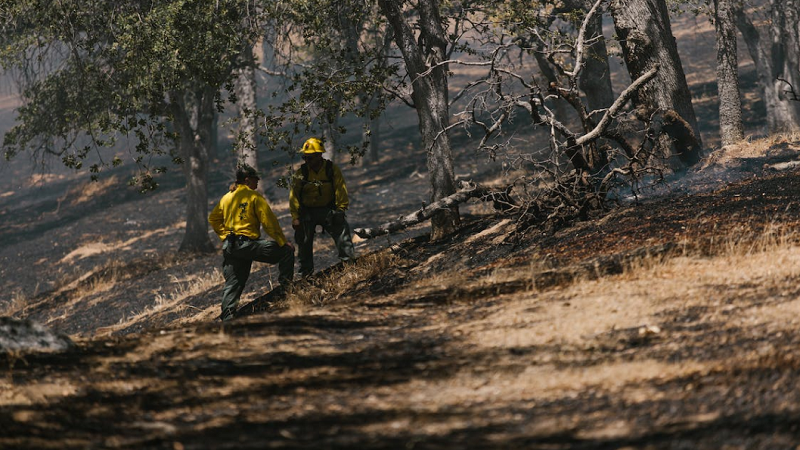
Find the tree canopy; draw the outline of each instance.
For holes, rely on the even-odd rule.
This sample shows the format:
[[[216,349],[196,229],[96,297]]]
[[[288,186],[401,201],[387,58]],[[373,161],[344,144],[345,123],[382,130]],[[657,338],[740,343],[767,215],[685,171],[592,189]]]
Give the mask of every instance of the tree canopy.
[[[57,155],[68,167],[81,168],[85,159],[93,153],[98,159],[89,169],[96,174],[110,158],[101,150],[113,147],[123,138],[128,138],[131,158],[144,169],[139,181],[143,190],[154,187],[152,173],[167,170],[163,167],[149,167],[148,156],[169,153],[178,161],[182,157],[175,153],[174,137],[169,125],[174,119],[169,103],[177,100],[169,94],[204,86],[213,87],[218,108],[223,104],[222,89],[229,80],[231,69],[244,42],[254,36],[241,32],[242,11],[247,2],[237,0],[217,1],[160,1],[110,2],[95,0],[70,0],[61,2],[35,1],[17,1],[9,3],[11,8],[3,17],[3,65],[22,67],[23,104],[18,111],[18,124],[4,137],[3,146],[7,159],[25,149]],[[115,165],[122,162],[119,155],[110,160]]]

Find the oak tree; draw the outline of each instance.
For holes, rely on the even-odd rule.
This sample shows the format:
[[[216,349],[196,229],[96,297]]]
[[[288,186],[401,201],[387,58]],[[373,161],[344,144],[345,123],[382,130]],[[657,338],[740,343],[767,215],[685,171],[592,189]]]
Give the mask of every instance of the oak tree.
[[[213,249],[207,228],[208,194],[206,185],[209,152],[213,145],[214,112],[222,109],[225,103],[224,92],[231,89],[232,74],[243,48],[251,44],[257,30],[242,29],[243,15],[251,11],[246,0],[172,0],[107,2],[103,0],[67,0],[55,3],[36,0],[14,0],[3,3],[6,7],[0,19],[0,56],[4,67],[23,67],[30,75],[23,87],[17,123],[4,137],[3,150],[7,159],[27,150],[37,157],[58,156],[66,166],[79,170],[89,161],[88,170],[95,179],[104,168],[120,165],[128,158],[139,167],[138,174],[130,181],[145,192],[158,186],[157,175],[169,170],[159,157],[166,155],[181,166],[186,179],[186,231],[180,246],[181,251],[208,251]]]

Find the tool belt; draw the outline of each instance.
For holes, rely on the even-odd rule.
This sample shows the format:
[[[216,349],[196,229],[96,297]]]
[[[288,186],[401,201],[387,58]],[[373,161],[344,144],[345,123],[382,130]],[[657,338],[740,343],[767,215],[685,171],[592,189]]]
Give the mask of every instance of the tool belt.
[[[241,244],[242,242],[251,241],[252,239],[246,236],[241,235],[237,235],[233,233],[229,233],[226,237],[225,240],[232,244]]]

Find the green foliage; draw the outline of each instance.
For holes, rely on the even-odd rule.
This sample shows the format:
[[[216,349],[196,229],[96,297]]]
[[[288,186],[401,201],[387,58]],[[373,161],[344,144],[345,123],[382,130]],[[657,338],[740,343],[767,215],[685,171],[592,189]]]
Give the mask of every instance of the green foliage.
[[[122,143],[143,174],[134,181],[143,188],[153,188],[152,176],[166,169],[150,166],[147,157],[168,154],[176,161],[177,136],[173,131],[173,103],[185,92],[195,92],[209,87],[217,92],[217,109],[223,108],[220,92],[229,81],[241,48],[258,34],[258,17],[248,15],[247,0],[65,0],[58,2],[35,0],[3,0],[3,11],[0,15],[0,61],[4,68],[15,68],[24,74],[23,104],[18,111],[18,123],[3,138],[3,149],[6,159],[25,151],[32,151],[37,158],[56,154],[68,168],[82,169],[84,160],[91,157],[99,161],[89,167],[92,172],[121,165],[124,159],[117,154]],[[243,23],[253,24],[252,28],[243,28]]]
[[[280,52],[286,81],[284,99],[269,106],[259,118],[263,126],[260,131],[261,140],[270,148],[296,154],[298,142],[313,134],[318,135],[322,127],[334,124],[341,115],[352,114],[362,118],[380,115],[389,99],[382,91],[400,71],[397,66],[385,63],[384,35],[386,31],[376,6],[367,2],[345,2],[334,0],[296,0],[275,20],[284,26],[273,46]],[[359,148],[350,150],[356,158],[365,151]],[[338,127],[338,133],[345,134],[347,130]]]

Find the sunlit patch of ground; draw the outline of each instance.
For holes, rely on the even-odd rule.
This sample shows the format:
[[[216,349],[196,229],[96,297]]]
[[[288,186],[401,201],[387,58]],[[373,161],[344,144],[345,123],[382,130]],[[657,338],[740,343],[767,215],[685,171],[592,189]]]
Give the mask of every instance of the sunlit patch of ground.
[[[180,224],[171,227],[152,230],[148,230],[130,239],[120,242],[89,242],[78,247],[63,257],[60,261],[60,263],[68,264],[76,260],[99,254],[111,252],[124,252],[132,248],[133,245],[142,242],[147,242],[155,237],[161,236],[175,231],[175,229],[180,228]]]

